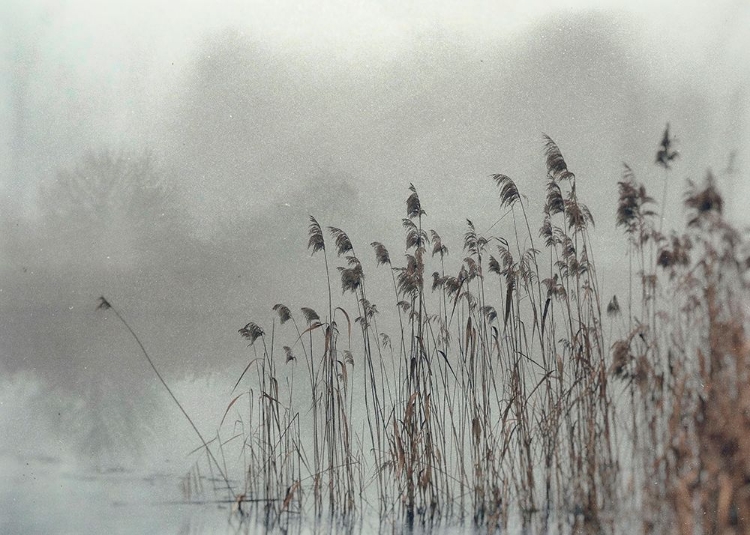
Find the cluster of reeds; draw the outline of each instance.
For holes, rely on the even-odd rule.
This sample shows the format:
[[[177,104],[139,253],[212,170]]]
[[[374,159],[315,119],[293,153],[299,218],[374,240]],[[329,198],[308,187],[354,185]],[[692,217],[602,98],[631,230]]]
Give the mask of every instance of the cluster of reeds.
[[[630,255],[638,267],[633,275],[641,295],[631,295],[626,333],[613,344],[612,374],[622,380],[629,395],[630,433],[634,463],[633,488],[640,492],[636,503],[643,512],[643,533],[747,533],[750,529],[750,343],[747,337],[748,319],[748,261],[747,240],[723,217],[723,201],[711,172],[700,185],[689,180],[684,200],[687,217],[685,233],[663,236],[651,199],[627,166],[620,184],[618,222],[629,235]],[[665,168],[665,176],[675,155],[667,128],[657,156],[657,163]],[[640,306],[634,311],[632,303],[640,301]]]
[[[616,455],[612,447],[614,406],[608,380],[608,353],[603,334],[601,303],[589,232],[594,220],[586,205],[579,201],[575,178],[554,141],[545,137],[547,195],[540,232],[533,232],[521,194],[512,178],[501,174],[491,176],[499,189],[499,209],[512,215],[509,237],[482,236],[468,220],[463,259],[456,274],[444,270],[448,250],[437,231],[425,228],[426,212],[413,184],[406,201],[404,266],[396,266],[383,243],[372,242],[377,265],[389,269],[399,333],[393,336],[379,330],[377,321],[381,309],[367,299],[365,271],[346,232],[329,226],[330,239],[314,218],[310,220],[309,249],[323,255],[329,295],[325,319],[305,307],[306,329],[295,328],[285,351],[289,360],[294,352],[305,355],[312,419],[310,437],[283,440],[295,427],[291,426],[293,401],[280,402],[272,345],[269,351],[262,328],[251,322],[239,332],[252,343],[263,340],[263,355],[255,357],[262,406],[250,443],[265,454],[251,474],[266,482],[265,497],[282,496],[294,487],[298,496],[311,495],[316,512],[351,514],[358,502],[376,503],[381,515],[402,513],[406,523],[431,522],[442,517],[471,519],[478,525],[503,528],[514,514],[524,526],[586,526],[598,531],[611,521],[617,484]],[[329,257],[330,248],[345,261],[338,269],[343,296],[352,295],[352,307],[334,306]],[[282,323],[293,317],[287,306],[275,305]],[[346,351],[340,348],[341,325],[346,327]],[[357,435],[358,418],[366,423],[364,436]],[[359,409],[354,411],[352,391],[356,389]]]
[[[554,141],[545,135],[546,189],[539,231],[532,231],[528,204],[512,178],[502,174],[491,175],[499,191],[498,211],[510,216],[506,236],[483,236],[468,219],[459,269],[446,271],[447,248],[438,232],[427,227],[427,213],[413,184],[406,201],[404,264],[398,265],[384,243],[371,242],[377,268],[366,275],[362,256],[344,231],[310,218],[308,249],[322,257],[328,298],[321,308],[301,307],[302,325],[287,305],[274,305],[270,334],[252,321],[239,330],[254,354],[234,386],[242,391],[228,403],[219,431],[232,410],[234,436],[221,445],[242,437],[241,455],[246,469],[244,489],[233,494],[238,506],[247,501],[264,504],[267,522],[312,506],[315,517],[350,518],[366,509],[408,525],[468,520],[485,530],[506,530],[511,522],[525,530],[598,533],[618,531],[623,516],[642,511],[642,532],[743,533],[750,529],[750,346],[746,335],[749,261],[743,237],[722,218],[723,201],[710,174],[702,186],[690,183],[685,199],[688,215],[685,234],[664,236],[655,203],[627,165],[619,186],[616,224],[626,232],[629,263],[627,311],[614,295],[604,310],[591,242],[592,214],[579,198],[577,180]],[[393,288],[392,302],[379,306],[369,300],[366,286],[379,277]],[[664,168],[665,200],[669,168],[677,155],[667,127],[656,160]],[[207,442],[201,439],[212,466],[230,483]],[[386,309],[394,315],[381,323],[394,330],[390,335],[377,324]],[[295,385],[298,364],[306,379]],[[338,278],[342,296],[332,289]],[[332,272],[329,261],[341,263]]]

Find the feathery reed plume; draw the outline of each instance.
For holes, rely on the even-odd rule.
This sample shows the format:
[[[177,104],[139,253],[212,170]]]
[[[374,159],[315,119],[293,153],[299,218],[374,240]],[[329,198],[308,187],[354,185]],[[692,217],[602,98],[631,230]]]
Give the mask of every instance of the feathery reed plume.
[[[606,312],[609,317],[614,317],[619,315],[621,311],[617,296],[614,294],[608,305]]]
[[[467,257],[463,259],[466,272],[466,280],[469,282],[473,281],[477,276],[481,275],[479,264],[471,257]]]
[[[654,211],[647,208],[647,205],[655,203],[653,198],[647,195],[645,187],[637,182],[634,174],[632,170],[627,164],[623,164],[623,171],[622,180],[618,182],[619,194],[616,217],[616,223],[618,227],[623,227],[628,234],[635,235],[639,230],[644,230],[645,220],[648,217],[657,215]]]
[[[409,189],[411,193],[407,199],[407,217],[411,219],[420,217],[426,214],[422,208],[419,196],[413,184],[410,184]]]
[[[422,287],[423,279],[422,280],[424,267],[419,260],[417,256],[406,254],[407,264],[405,268],[399,268],[399,272],[397,277],[398,287],[400,294],[406,296],[416,297],[419,291]]]
[[[669,172],[671,168],[671,162],[676,159],[680,154],[672,148],[677,139],[670,137],[669,126],[667,122],[659,148],[657,151],[655,163],[664,169],[664,179],[663,194],[661,206],[661,218],[659,228],[659,234],[661,234],[665,220]]]
[[[491,177],[501,189],[500,193],[501,203],[501,207],[512,207],[520,198],[518,190],[514,181],[506,175],[502,174],[493,174]]]
[[[490,255],[489,262],[489,268],[490,272],[495,273],[498,275],[502,275],[503,273],[503,269],[500,264],[498,260],[492,255]]]
[[[581,232],[586,229],[589,222],[593,227],[594,223],[593,217],[587,206],[576,199],[572,190],[569,196],[564,202],[565,210],[564,209],[568,222],[568,230],[574,230],[578,232]]]
[[[316,321],[320,321],[320,318],[316,311],[311,308],[305,307],[301,307],[301,311],[307,323],[311,324]]]
[[[338,228],[334,227],[328,227],[328,229],[335,241],[336,250],[338,256],[344,255],[349,252],[352,251],[353,247],[351,242],[348,236],[345,232]]]
[[[560,243],[559,242],[555,234],[551,219],[550,214],[545,214],[542,225],[539,231],[539,236],[544,239],[545,246],[550,249]]]
[[[272,310],[276,312],[280,318],[280,322],[282,325],[291,319],[292,317],[290,309],[286,306],[282,304],[277,304],[273,306]]]
[[[433,293],[436,289],[442,288],[444,285],[447,277],[441,277],[439,272],[435,271],[432,275],[433,279],[432,288]]]
[[[575,175],[569,171],[567,165],[559,148],[555,142],[547,135],[543,133],[543,138],[545,142],[545,153],[548,176],[558,181],[575,179]]]
[[[438,233],[434,230],[430,230],[430,236],[432,240],[433,245],[432,254],[433,258],[436,254],[440,255],[441,261],[448,253],[448,248],[443,243]]]
[[[565,203],[560,185],[551,178],[547,183],[546,192],[546,200],[544,210],[546,215],[553,216],[559,213],[563,213],[565,209]]]
[[[316,219],[312,216],[310,216],[309,234],[308,249],[312,249],[312,254],[325,249],[325,243],[322,230]]]
[[[679,157],[679,152],[672,147],[677,142],[675,138],[670,136],[670,126],[668,122],[663,133],[662,140],[657,151],[655,163],[666,169],[670,169],[670,165],[672,161]]]
[[[408,301],[402,300],[397,302],[397,306],[405,313],[406,313],[410,310],[411,306],[411,305]]]
[[[672,234],[671,241],[671,247],[668,243],[659,250],[657,258],[657,265],[665,269],[677,267],[685,267],[690,265],[690,251],[692,248],[692,242],[689,235],[686,235],[681,238]],[[676,274],[672,272],[672,277]]]
[[[350,292],[355,293],[357,289],[361,286],[364,276],[363,270],[359,261],[355,261],[352,267],[347,268],[341,267],[337,268],[340,271],[342,287],[342,293]],[[356,260],[356,257],[347,257],[350,259]]]
[[[645,187],[638,188],[634,181],[630,172],[630,168],[626,166],[626,171],[628,179],[618,182],[619,192],[619,200],[617,208],[617,215],[616,222],[617,226],[624,227],[627,233],[635,233],[640,214],[640,210],[645,192]]]
[[[253,322],[249,322],[242,328],[238,330],[241,336],[249,341],[251,345],[260,337],[265,334],[262,328]]]
[[[426,231],[422,230],[410,219],[403,219],[402,222],[403,226],[406,231],[406,248],[409,249],[413,248],[422,250],[429,241]]]
[[[471,220],[466,219],[468,228],[464,236],[464,250],[475,256],[481,255],[481,252],[487,244],[487,239],[477,235],[475,227]]]
[[[362,307],[363,314],[366,318],[370,319],[376,314],[378,314],[378,310],[376,305],[372,303],[368,300],[364,298],[360,299],[360,303]]]
[[[692,181],[688,180],[688,188],[684,202],[686,207],[691,211],[691,217],[687,226],[696,226],[711,213],[721,215],[723,211],[723,199],[716,187],[715,180],[712,173],[708,172],[706,176],[702,188]]]
[[[390,265],[391,263],[389,254],[387,249],[382,243],[378,242],[372,242],[371,245],[374,248],[377,266],[386,265]]]
[[[627,376],[627,368],[634,359],[630,351],[630,339],[619,340],[614,343],[612,347],[612,361],[609,373],[618,378],[623,378]]]
[[[497,312],[494,307],[490,305],[485,306],[481,307],[481,311],[485,316],[488,322],[494,322],[497,318]]]

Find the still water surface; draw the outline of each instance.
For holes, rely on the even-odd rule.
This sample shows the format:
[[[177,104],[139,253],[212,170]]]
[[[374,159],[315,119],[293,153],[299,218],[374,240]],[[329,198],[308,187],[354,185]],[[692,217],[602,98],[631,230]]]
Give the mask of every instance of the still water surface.
[[[209,490],[186,499],[184,483],[186,474],[180,472],[181,467],[167,467],[161,472],[114,468],[99,470],[82,468],[53,457],[18,458],[5,455],[0,458],[0,472],[4,481],[0,493],[0,533],[9,535],[36,534],[196,534],[310,533],[402,533],[405,527],[391,523],[380,524],[375,517],[360,519],[347,526],[316,523],[293,514],[271,529],[264,525],[260,516],[251,514],[242,518],[231,503],[222,502],[220,491]],[[413,533],[473,533],[467,526],[447,525],[429,530],[416,528]],[[210,477],[203,476],[203,485],[211,485]]]

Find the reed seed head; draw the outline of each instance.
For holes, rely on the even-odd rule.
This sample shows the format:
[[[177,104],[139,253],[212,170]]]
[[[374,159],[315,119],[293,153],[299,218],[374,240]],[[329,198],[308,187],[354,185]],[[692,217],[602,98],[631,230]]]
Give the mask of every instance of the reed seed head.
[[[238,331],[242,337],[250,341],[250,346],[260,337],[264,335],[264,331],[258,325],[253,322],[250,322]]]

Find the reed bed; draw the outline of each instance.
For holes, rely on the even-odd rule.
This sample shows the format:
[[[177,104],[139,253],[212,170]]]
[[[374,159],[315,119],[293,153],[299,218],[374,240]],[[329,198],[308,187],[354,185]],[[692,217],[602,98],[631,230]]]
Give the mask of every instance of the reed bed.
[[[684,233],[664,235],[658,207],[627,165],[620,180],[615,222],[624,232],[629,261],[628,296],[601,296],[591,237],[595,219],[579,197],[578,182],[554,140],[544,136],[545,192],[538,229],[532,229],[533,210],[513,179],[501,173],[490,176],[498,190],[498,211],[511,216],[506,235],[482,236],[468,219],[458,272],[446,272],[447,246],[430,224],[416,187],[410,184],[402,226],[406,248],[396,256],[380,241],[357,249],[343,229],[323,226],[310,216],[308,250],[321,259],[320,279],[327,289],[328,300],[296,311],[277,303],[266,326],[250,321],[238,331],[252,351],[246,368],[239,375],[219,428],[232,427],[232,440],[208,444],[201,438],[210,465],[229,481],[218,459],[231,446],[246,466],[242,486],[230,491],[241,512],[243,502],[261,503],[269,526],[295,513],[338,520],[371,514],[404,527],[432,526],[442,522],[472,523],[479,530],[571,533],[632,532],[635,514],[642,533],[750,533],[750,345],[746,337],[748,292],[746,239],[722,217],[723,201],[710,174],[702,184],[690,183],[685,198],[687,221]],[[655,159],[664,172],[664,202],[675,150],[668,126]],[[376,305],[367,298],[369,284],[392,287],[392,301]],[[366,274],[362,258],[373,253],[377,268]]]

